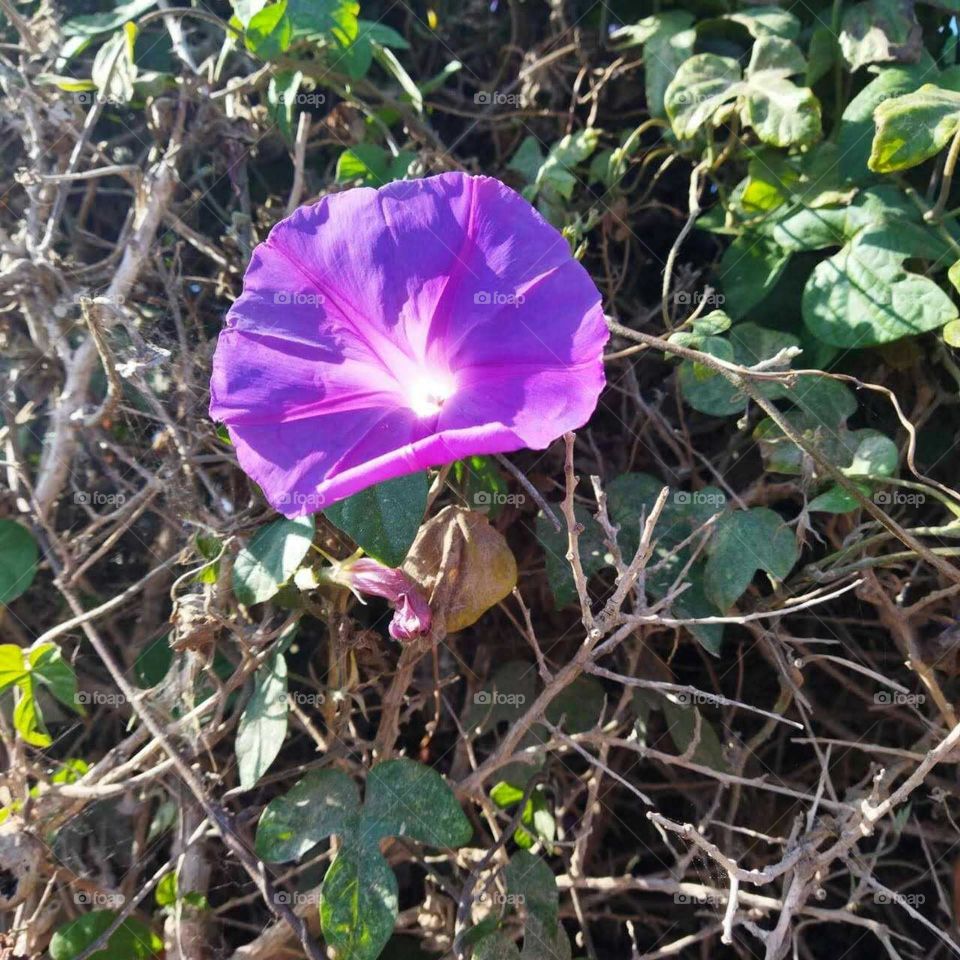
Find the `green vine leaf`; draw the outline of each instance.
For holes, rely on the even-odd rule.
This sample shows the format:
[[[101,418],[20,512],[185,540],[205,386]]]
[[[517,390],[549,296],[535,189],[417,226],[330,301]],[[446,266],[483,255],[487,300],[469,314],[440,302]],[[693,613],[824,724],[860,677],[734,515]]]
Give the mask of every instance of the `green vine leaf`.
[[[806,75],[806,62],[797,46],[790,41],[777,36],[763,36],[755,42],[746,74],[748,85],[742,112],[745,123],[752,127],[763,142],[778,147],[813,144],[822,134],[819,101],[810,89],[793,83],[789,78],[796,75]]]
[[[26,651],[26,661],[29,668],[29,676],[44,686],[56,700],[73,711],[82,714],[83,709],[77,694],[76,676],[72,668],[63,658],[60,648],[51,642],[32,647]]]
[[[688,59],[680,67],[665,93],[665,106],[675,134],[679,139],[693,139],[708,122],[716,125],[726,121],[730,110],[737,109],[744,123],[752,127],[763,142],[776,147],[811,144],[821,136],[820,105],[812,90],[794,84],[790,77],[806,72],[806,63],[798,47],[791,41],[778,36],[764,35],[754,42],[750,61],[743,76],[737,60],[710,53],[699,54]]]
[[[960,127],[960,93],[934,84],[926,84],[917,91],[879,103],[875,112],[876,132],[873,139],[868,165],[871,170],[878,173],[890,173],[914,167],[939,153],[953,138]]]
[[[960,348],[960,320],[954,320],[947,324],[942,331],[944,342],[951,347],[955,349]]]
[[[777,513],[767,508],[753,508],[726,514],[717,524],[716,536],[705,568],[705,590],[721,610],[727,611],[745,591],[758,570],[766,571],[775,581],[781,581],[790,573],[800,553],[794,533]]]
[[[688,703],[682,704],[675,703],[670,698],[664,697],[660,703],[667,725],[668,732],[678,752],[682,754],[693,746],[691,759],[695,762],[718,771],[729,772],[731,768],[724,754],[722,743],[715,729],[702,715],[697,707]],[[699,740],[693,745],[698,732],[697,716],[699,715]]]
[[[784,349],[799,346],[798,339],[788,334],[766,329],[749,322],[735,326],[727,337],[715,336],[703,338],[697,349],[724,360],[744,366],[751,366],[774,357]],[[747,397],[720,373],[685,359],[681,364],[678,377],[684,400],[696,410],[714,416],[728,416],[742,413],[747,403]],[[759,391],[768,398],[778,398],[786,395],[786,388],[779,383],[761,382],[756,384]]]
[[[288,13],[294,38],[302,37],[328,41],[338,51],[334,54],[335,62],[339,63],[339,48],[345,48],[358,39],[360,30],[358,15],[360,11],[360,4],[354,0],[288,0]]]
[[[508,893],[508,906],[521,905],[525,916],[523,946],[521,951],[498,929],[489,930],[484,929],[474,948],[474,957],[491,959],[520,958],[524,960],[570,960],[572,954],[570,942],[559,920],[559,897],[554,876],[548,865],[541,859],[521,849],[512,856],[504,871]]]
[[[351,78],[359,79],[365,75],[372,63],[376,44],[397,49],[410,49],[406,39],[386,24],[361,19],[357,21],[357,33],[355,38],[337,54],[337,62],[346,69]]]
[[[299,859],[321,841],[335,834],[342,838],[341,848],[326,874],[321,891],[320,916],[325,938],[338,950],[338,960],[376,960],[392,933],[397,915],[397,881],[379,850],[379,841],[388,836],[403,836],[434,847],[459,847],[468,842],[474,831],[449,787],[436,771],[404,757],[375,765],[368,775],[365,802],[361,807],[356,786],[346,774],[335,769],[312,773],[296,784],[289,793],[270,802],[261,816],[255,839],[256,852],[266,861],[283,862]]]
[[[860,439],[851,464],[842,471],[850,477],[867,476],[879,476],[888,477],[893,475],[897,468],[899,457],[896,444],[889,438],[880,433],[868,430],[857,432]]]
[[[652,117],[665,117],[664,93],[679,68],[694,52],[696,33],[691,27],[693,20],[692,14],[684,10],[669,10],[645,18],[635,24],[618,27],[610,36],[611,44],[619,50],[638,45],[644,45],[644,68],[647,107]]]
[[[843,514],[857,509],[860,505],[856,498],[849,492],[838,486],[829,488],[808,503],[806,508],[810,512],[820,512],[832,514]],[[857,485],[863,494],[869,495],[871,489],[864,485]]]
[[[373,768],[368,776],[361,825],[363,836],[404,836],[433,847],[459,847],[469,842],[473,829],[441,775],[431,768],[404,758],[382,762]]]
[[[762,232],[749,230],[734,239],[722,256],[718,271],[725,297],[725,305],[734,317],[744,317],[767,297],[774,289],[790,260],[790,253],[786,251],[774,240]]]
[[[911,259],[928,259],[939,262],[956,256],[949,231],[958,229],[954,220],[946,224],[946,234],[929,229],[915,205],[891,184],[864,189],[850,205],[789,205],[743,232],[727,253],[731,261],[756,239],[761,241],[760,251],[737,268],[732,278],[734,298],[741,299],[745,286],[767,267],[783,270],[791,254],[840,247],[840,251],[818,264],[806,282],[801,302],[805,326],[819,341],[832,347],[849,349],[874,346],[939,328],[959,316],[951,300],[930,277],[909,271],[904,264]],[[772,287],[746,293],[746,306],[752,308]]]
[[[418,472],[376,484],[326,509],[323,513],[332,523],[349,536],[369,555],[391,567],[397,567],[402,563],[419,530],[425,511],[429,484],[425,472]]]
[[[846,8],[842,21],[839,42],[844,58],[852,71],[868,64],[891,62],[915,63],[920,59],[922,51],[922,30],[914,12],[914,0],[867,0]]]
[[[83,715],[84,695],[78,695],[74,671],[64,659],[58,646],[51,642],[28,648],[22,648],[14,644],[0,645],[0,694],[14,688],[16,700],[13,715],[14,727],[22,740],[34,746],[47,747],[53,742],[46,726],[37,694],[41,688],[46,689],[54,698],[74,712]]]
[[[600,140],[601,130],[594,128],[586,128],[575,133],[566,135],[556,142],[545,157],[536,138],[529,136],[525,138],[509,163],[508,168],[517,171],[528,183],[521,193],[531,203],[536,202],[539,210],[547,219],[556,224],[564,223],[564,209],[578,183],[577,168],[593,154]]]
[[[798,40],[802,27],[801,22],[794,14],[775,6],[757,5],[759,6],[748,6],[739,11],[724,15],[724,19],[744,25],[753,37],[774,36],[793,41]]]
[[[38,558],[38,546],[33,534],[24,526],[12,520],[0,520],[0,605],[8,604],[23,594],[30,586],[36,574]]]
[[[958,317],[957,309],[950,297],[930,278],[907,270],[904,265],[907,256],[880,245],[871,234],[864,234],[837,254],[817,266],[804,291],[802,303],[804,321],[813,334],[825,343],[844,348],[862,348],[886,343],[938,329]]]
[[[286,141],[292,144],[294,136],[293,120],[297,101],[297,96],[303,77],[300,71],[280,71],[271,77],[267,92],[267,101],[271,116],[278,125]]]
[[[376,960],[393,931],[398,913],[398,891],[396,878],[375,842],[348,840],[340,851],[324,878],[320,909],[321,924],[324,936],[342,960]]]
[[[722,611],[708,598],[703,589],[703,562],[698,561],[689,566],[691,546],[679,550],[679,544],[693,534],[712,516],[725,508],[726,497],[720,490],[709,487],[695,492],[672,489],[656,529],[654,555],[658,567],[646,577],[646,591],[657,600],[665,596],[682,570],[686,569],[685,579],[690,585],[674,602],[673,609],[679,618],[700,618],[719,615]],[[664,484],[648,474],[629,473],[616,478],[607,486],[608,508],[612,522],[620,527],[618,542],[624,557],[630,559],[639,545],[641,516],[648,516]],[[555,529],[545,517],[537,516],[537,536],[544,548],[548,581],[558,607],[577,600],[575,585],[565,555],[567,547],[566,534]],[[580,536],[580,556],[585,575],[589,577],[612,565],[612,557],[599,524],[586,508],[576,505],[575,516],[584,529]],[[723,626],[719,624],[695,624],[689,630],[710,653],[718,654],[722,640]]]
[[[63,36],[95,37],[104,33],[111,33],[121,27],[127,22],[140,16],[155,7],[158,0],[130,0],[130,2],[119,4],[111,11],[100,13],[87,14],[74,17],[64,22],[62,28]]]
[[[943,77],[951,70],[941,73],[932,58],[924,51],[919,63],[910,65],[897,65],[880,69],[876,77],[861,90],[847,105],[842,115],[837,139],[838,151],[837,165],[842,181],[853,184],[875,182],[877,178],[868,167],[875,127],[874,112],[883,103],[891,99],[916,90],[925,83],[935,82],[940,86],[948,86]]]
[[[743,90],[741,68],[736,60],[710,53],[702,53],[689,58],[682,64],[665,92],[665,108],[675,135],[682,140],[694,138],[708,122],[715,120],[720,108],[734,100]]]
[[[538,841],[542,842],[546,851],[551,853],[556,836],[556,822],[545,792],[542,788],[536,787],[525,805],[521,815],[521,820],[513,836],[514,842],[523,849],[530,849]],[[490,798],[500,809],[508,809],[519,803],[525,795],[525,789],[506,781],[499,781],[490,792]]]
[[[238,600],[246,606],[264,602],[272,598],[294,573],[309,550],[315,531],[315,522],[312,516],[276,521],[257,531],[250,541],[238,554],[233,569],[233,588]]]
[[[298,860],[318,843],[334,834],[345,835],[355,832],[360,802],[359,793],[353,781],[341,770],[329,769],[309,773],[286,794],[271,801],[261,815],[256,831],[255,848],[259,857],[268,862],[281,863]]]
[[[544,550],[547,579],[555,602],[558,607],[563,607],[577,601],[577,593],[574,578],[566,555],[568,547],[566,530],[557,531],[551,520],[541,513],[536,518],[536,535]],[[579,538],[579,551],[584,574],[588,579],[609,565],[612,559],[604,542],[603,532],[589,511],[581,505],[575,505],[575,518],[584,529]]]
[[[899,456],[896,444],[888,437],[872,429],[849,431],[842,422],[834,435],[840,442],[830,442],[830,455],[833,462],[842,464],[849,456],[850,463],[842,469],[842,473],[851,478],[869,477],[874,479],[893,476],[897,471]],[[841,487],[830,485],[808,503],[807,508],[808,512],[846,513],[860,508],[861,504],[853,494]],[[854,485],[865,496],[871,496],[872,488],[868,483],[858,482]]]
[[[410,165],[416,159],[416,155],[411,151],[400,150],[395,157],[377,144],[367,143],[359,143],[342,153],[338,159],[336,170],[336,180],[345,183],[358,183],[366,186],[379,187],[407,176]]]
[[[847,415],[839,416],[812,409],[786,410],[782,415],[794,432],[798,433],[809,445],[816,446],[825,457],[846,472],[852,468],[862,443],[869,438],[883,436],[872,429],[850,430],[845,421]],[[807,455],[783,434],[779,426],[768,418],[758,423],[753,435],[760,445],[766,468],[772,472],[806,477],[809,485],[815,487],[824,482]],[[813,400],[823,392],[824,378],[810,378],[816,385],[797,398],[813,407]],[[889,452],[874,465],[886,467],[892,462]],[[883,449],[896,451],[894,443],[884,436]],[[882,476],[887,475],[882,468],[875,471]],[[841,501],[835,499],[829,502],[836,504]]]
[[[501,932],[497,931],[479,940],[473,952],[473,960],[521,960],[521,953],[511,939]]]
[[[248,50],[264,60],[273,60],[278,58],[289,48],[293,33],[291,21],[287,14],[287,0],[279,0],[279,2],[268,4],[252,16],[246,26],[244,39]]]
[[[115,921],[117,914],[111,910],[97,910],[83,915],[61,927],[52,936],[49,948],[51,960],[72,960],[98,939]],[[163,950],[163,940],[137,918],[127,918],[111,936],[106,946],[91,955],[89,960],[149,960]]]
[[[726,509],[726,497],[718,488],[706,487],[697,491],[671,490],[655,531],[654,562],[658,569],[647,572],[646,591],[655,599],[663,599],[684,570],[683,578],[689,585],[673,603],[673,613],[680,618],[701,618],[719,615],[723,612],[707,595],[704,589],[704,563],[701,559],[690,562],[693,548],[690,542],[682,549],[679,545],[693,536],[710,518]],[[612,521],[620,526],[619,540],[624,557],[632,557],[639,543],[641,516],[648,516],[663,486],[662,482],[646,474],[628,473],[615,478],[607,487],[608,507]],[[689,627],[691,633],[706,651],[718,656],[725,630],[722,624],[696,624]]]
[[[511,857],[505,871],[508,891],[524,904],[526,916],[522,954],[523,960],[569,960],[571,953],[569,940],[559,922],[559,896],[554,875],[547,864],[543,860],[523,851],[519,851]]]
[[[280,643],[280,647],[255,673],[253,692],[240,718],[235,743],[241,789],[251,789],[269,768],[279,753],[285,738],[288,724],[287,679],[287,663],[282,651],[293,638],[293,630]]]

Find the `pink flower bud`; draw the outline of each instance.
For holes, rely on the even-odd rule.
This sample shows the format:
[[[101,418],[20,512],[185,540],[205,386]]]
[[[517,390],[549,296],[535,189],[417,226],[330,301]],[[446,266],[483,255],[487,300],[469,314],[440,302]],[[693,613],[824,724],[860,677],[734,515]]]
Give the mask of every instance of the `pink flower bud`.
[[[402,594],[395,607],[395,612],[388,629],[391,637],[399,641],[406,641],[414,639],[429,632],[431,621],[431,610],[427,603],[416,589],[412,588],[408,593]]]
[[[378,596],[388,600],[394,607],[394,614],[389,627],[390,636],[399,641],[408,641],[429,632],[432,618],[430,607],[414,582],[402,570],[388,567],[371,558],[362,557],[335,564],[331,570],[324,572],[328,579],[347,587],[356,593]]]

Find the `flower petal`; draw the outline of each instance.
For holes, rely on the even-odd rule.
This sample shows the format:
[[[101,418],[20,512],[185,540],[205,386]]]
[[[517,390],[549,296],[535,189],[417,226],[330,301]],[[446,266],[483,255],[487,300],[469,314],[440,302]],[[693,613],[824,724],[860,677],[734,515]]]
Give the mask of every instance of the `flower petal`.
[[[349,417],[331,415],[277,424],[227,424],[242,469],[259,483],[270,505],[289,518],[315,512],[376,483],[469,456],[522,449],[528,444],[511,430],[494,423],[421,435],[422,427],[407,413],[375,409],[355,412]]]
[[[242,295],[231,309],[215,355],[211,389],[211,415],[227,424],[243,468],[262,486],[270,503],[289,516],[315,511],[374,483],[470,455],[542,447],[589,419],[603,385],[602,350],[608,336],[596,288],[563,239],[526,201],[494,179],[452,174],[343,192],[301,209],[277,225],[252,256]]]

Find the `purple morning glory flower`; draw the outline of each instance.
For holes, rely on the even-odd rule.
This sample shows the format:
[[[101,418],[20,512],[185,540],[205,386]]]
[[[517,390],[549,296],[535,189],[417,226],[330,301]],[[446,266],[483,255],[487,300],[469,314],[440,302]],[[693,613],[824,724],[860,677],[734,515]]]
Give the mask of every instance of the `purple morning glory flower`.
[[[314,512],[378,482],[469,456],[543,447],[589,420],[605,382],[601,352],[608,336],[597,289],[564,240],[524,199],[495,179],[450,173],[419,180],[394,182],[378,190],[359,188],[329,196],[281,221],[253,254],[240,296],[230,310],[213,359],[210,415],[226,424],[242,467],[262,488],[270,504],[289,517]]]

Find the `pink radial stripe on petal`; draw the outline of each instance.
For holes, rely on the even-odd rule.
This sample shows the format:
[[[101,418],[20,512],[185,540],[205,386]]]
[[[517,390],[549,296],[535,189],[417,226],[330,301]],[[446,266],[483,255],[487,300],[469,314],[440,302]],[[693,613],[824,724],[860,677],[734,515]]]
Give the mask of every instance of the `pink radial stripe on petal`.
[[[227,425],[242,467],[261,487],[272,505],[288,516],[314,512],[378,482],[468,456],[544,447],[565,432],[583,425],[591,417],[604,384],[602,352],[608,336],[597,289],[560,234],[522,198],[495,179],[450,173],[421,180],[394,182],[378,190],[361,188],[330,196],[280,222],[254,251],[241,295],[231,309],[214,354],[210,414]]]

